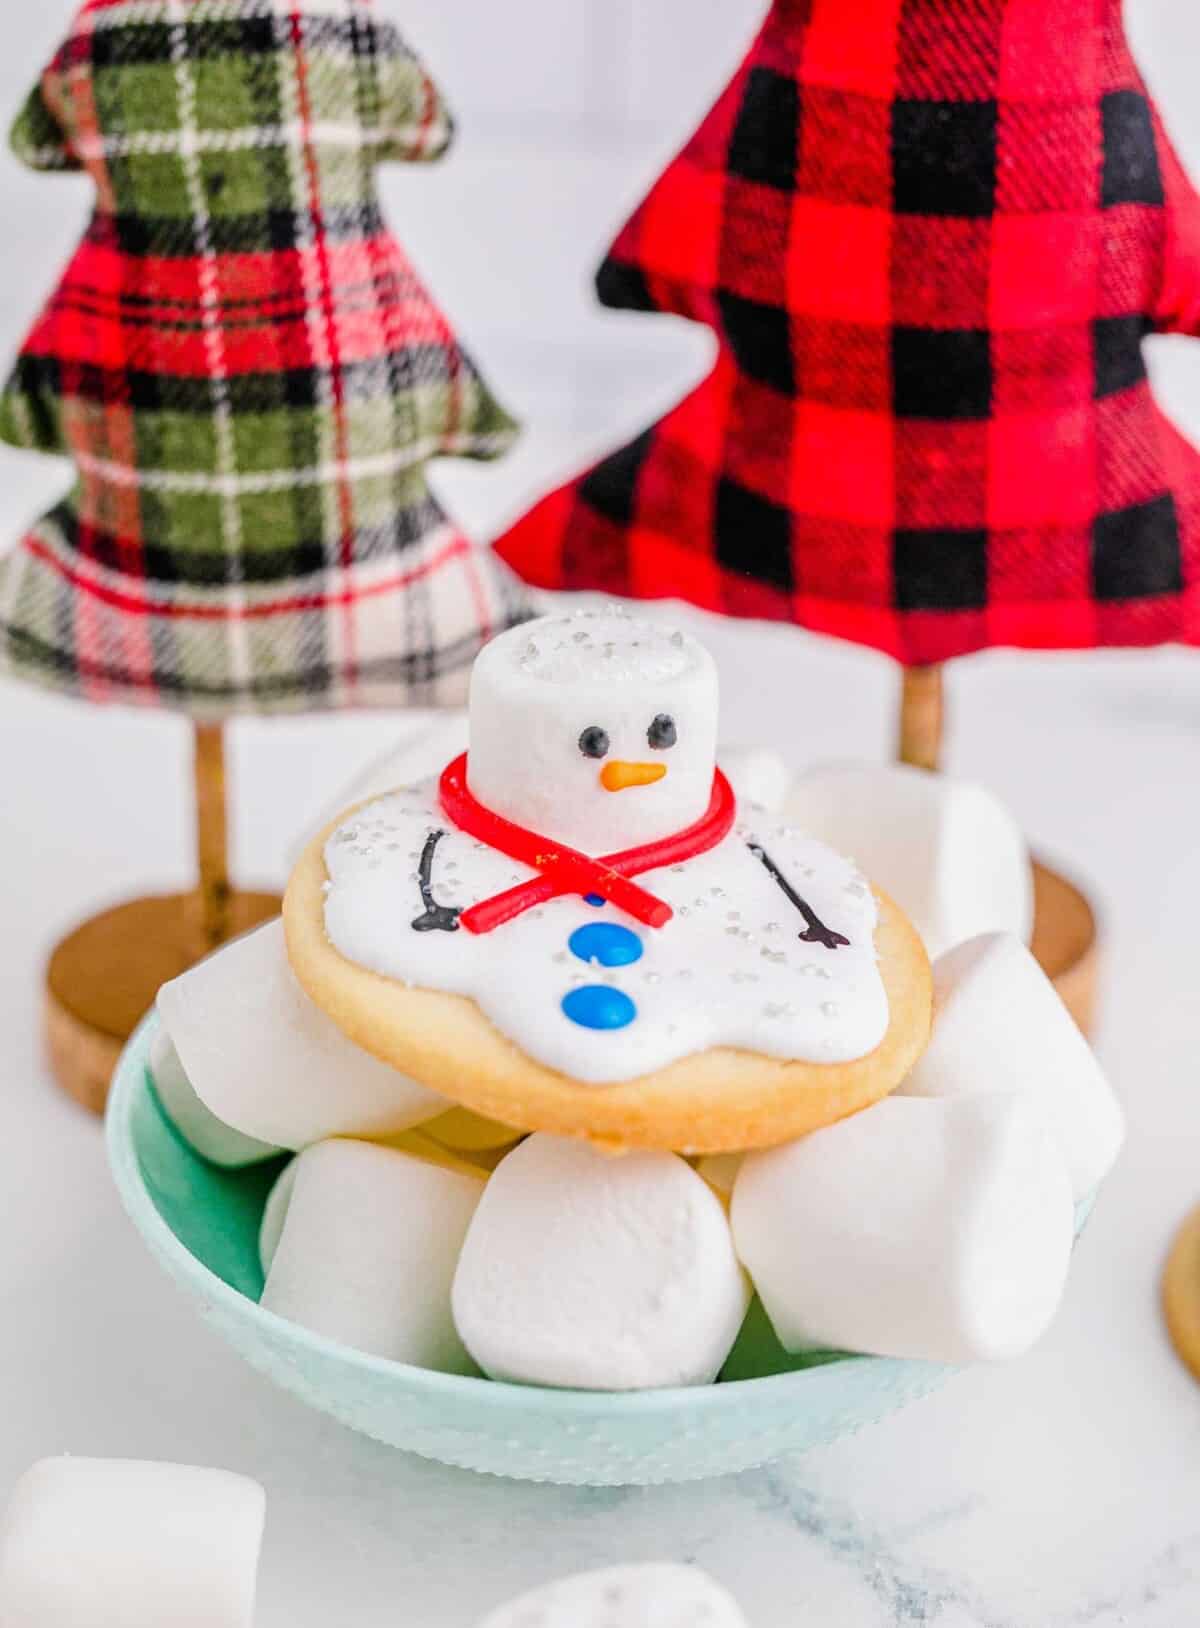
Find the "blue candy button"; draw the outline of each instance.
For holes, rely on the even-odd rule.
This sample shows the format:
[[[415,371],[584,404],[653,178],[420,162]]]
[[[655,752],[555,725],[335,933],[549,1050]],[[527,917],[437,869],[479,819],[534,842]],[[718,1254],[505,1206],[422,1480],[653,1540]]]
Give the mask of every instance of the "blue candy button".
[[[617,1030],[629,1026],[637,1017],[637,1009],[631,998],[620,990],[605,985],[590,985],[573,990],[563,999],[562,1008],[566,1016],[579,1026],[594,1030]]]
[[[597,909],[605,907],[606,901],[603,896],[596,894],[589,894],[585,896],[585,902],[590,906]]]
[[[581,961],[606,967],[616,967],[630,965],[640,960],[644,953],[644,946],[637,934],[620,924],[606,922],[587,925],[573,933],[569,941],[570,950]]]

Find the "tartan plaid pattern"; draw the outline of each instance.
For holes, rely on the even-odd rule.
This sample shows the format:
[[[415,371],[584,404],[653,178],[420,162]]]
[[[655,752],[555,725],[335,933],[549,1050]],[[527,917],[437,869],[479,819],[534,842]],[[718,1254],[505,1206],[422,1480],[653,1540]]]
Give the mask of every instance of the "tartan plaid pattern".
[[[97,205],[84,240],[30,334],[0,402],[0,436],[14,445],[72,457],[79,473],[73,492],[25,537],[0,574],[0,668],[86,698],[163,705],[202,714],[461,700],[470,663],[486,638],[524,616],[524,594],[507,568],[455,531],[427,488],[425,463],[436,456],[494,457],[508,448],[516,433],[382,220],[374,178],[380,160],[434,160],[449,146],[452,121],[434,85],[395,31],[360,0],[94,0],[84,6],[13,127],[14,150],[36,169],[85,169],[96,183]]]
[[[1143,645],[1200,638],[1200,459],[1154,405],[1141,352],[1148,331],[1200,333],[1200,208],[1129,54],[1118,0],[778,0],[735,80],[619,236],[597,278],[605,305],[678,314],[716,329],[721,346],[715,372],[663,421],[524,516],[497,547],[524,578],[540,586],[683,598],[724,614],[790,621],[883,650],[910,665],[941,661],[987,646]]]

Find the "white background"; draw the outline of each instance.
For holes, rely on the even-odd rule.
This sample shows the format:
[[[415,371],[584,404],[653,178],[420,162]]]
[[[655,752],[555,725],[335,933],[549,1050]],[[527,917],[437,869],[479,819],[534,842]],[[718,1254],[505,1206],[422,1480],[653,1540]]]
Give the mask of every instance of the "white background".
[[[960,664],[953,676],[953,768],[992,783],[1046,850],[1093,879],[1106,908],[1109,974],[1102,1051],[1131,1114],[1132,1143],[1080,1251],[1064,1316],[1043,1349],[1017,1368],[974,1373],[872,1434],[780,1469],[698,1489],[589,1493],[513,1487],[439,1470],[357,1440],[271,1390],[222,1349],[151,1265],[114,1203],[96,1127],[51,1093],[42,1073],[36,1030],[40,964],[54,937],[91,909],[139,889],[187,882],[186,730],[170,718],[80,709],[9,685],[0,697],[0,1491],[34,1456],[61,1450],[218,1462],[265,1479],[271,1498],[260,1620],[268,1628],[345,1624],[467,1628],[488,1604],[565,1569],[629,1558],[699,1559],[737,1590],[756,1628],[874,1628],[909,1623],[945,1628],[1180,1628],[1200,1617],[1200,1394],[1171,1358],[1157,1322],[1156,1275],[1172,1226],[1199,1196],[1200,663],[1170,654],[1068,658],[995,655]],[[590,269],[620,219],[730,71],[761,7],[744,0],[389,0],[388,6],[435,69],[464,125],[457,154],[440,169],[387,177],[394,225],[502,395],[533,427],[507,468],[446,470],[442,489],[481,536],[556,471],[652,417],[704,369],[709,338],[664,320],[599,313],[589,297]],[[879,755],[888,748],[896,678],[886,661],[784,629],[708,628],[725,679],[727,740],[776,742],[797,765],[831,754]],[[405,727],[398,719],[341,718],[235,728],[238,856],[247,879],[282,881],[289,842],[347,778]],[[0,354],[13,349],[81,229],[87,189],[79,180],[30,176],[0,159]],[[1200,9],[1184,0],[1130,0],[1130,26],[1184,153],[1200,173]],[[65,25],[66,4],[6,0],[0,105],[15,105]],[[0,544],[63,490],[63,468],[5,452],[0,460]],[[1176,417],[1200,438],[1200,345],[1155,343],[1155,378]]]

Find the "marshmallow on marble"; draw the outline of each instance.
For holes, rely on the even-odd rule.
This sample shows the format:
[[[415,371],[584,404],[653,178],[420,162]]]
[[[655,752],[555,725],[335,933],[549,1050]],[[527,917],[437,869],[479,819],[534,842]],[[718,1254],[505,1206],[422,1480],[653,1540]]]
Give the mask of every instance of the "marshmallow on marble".
[[[698,1569],[681,1565],[655,1564],[614,1567],[571,1577],[536,1590],[488,1615],[478,1628],[746,1628],[745,1619],[732,1596]]]
[[[821,767],[801,777],[786,802],[786,815],[809,834],[853,858],[874,883],[889,894],[914,923],[932,958],[983,932],[1006,931],[1028,943],[1033,926],[1033,872],[1022,830],[999,801],[983,787],[902,765],[885,766],[848,764]]]
[[[729,1224],[720,1199],[684,1160],[671,1153],[633,1152],[613,1157],[584,1143],[537,1133],[508,1155],[492,1177],[470,1228],[454,1282],[453,1307],[459,1334],[479,1366],[494,1379],[564,1388],[614,1391],[707,1384],[715,1380],[738,1334],[749,1303],[749,1288],[735,1254]]]
[[[448,1102],[352,1044],[302,991],[288,964],[282,922],[276,921],[225,947],[160,990],[157,1008],[196,1096],[219,1121],[263,1143],[294,1150],[332,1136],[386,1136],[445,1113]]]
[[[212,1164],[229,1169],[244,1168],[267,1160],[280,1152],[278,1148],[245,1135],[222,1122],[207,1108],[194,1091],[167,1031],[160,1027],[153,1037],[150,1055],[150,1073],[161,1104],[171,1122],[193,1149]]]
[[[485,1173],[454,1161],[437,1164],[390,1147],[334,1139],[309,1148],[297,1158],[291,1192],[281,1203],[286,1212],[261,1301],[265,1309],[332,1340],[362,1352],[423,1368],[458,1374],[474,1371],[455,1330],[451,1309],[451,1288],[463,1241],[485,1187]]]
[[[0,1624],[13,1628],[251,1628],[265,1515],[264,1490],[251,1480],[227,1472],[158,1463],[59,1458],[36,1463],[17,1484],[0,1527]]]
[[[484,806],[524,827],[594,855],[660,840],[697,822],[710,807],[716,758],[718,683],[715,662],[699,643],[683,633],[670,633],[615,608],[553,617],[499,636],[484,648],[473,668],[470,693],[469,789]],[[615,798],[607,793],[654,785],[654,795]]]
[[[1013,935],[993,934],[971,940],[940,958],[934,966],[935,1018],[931,1043],[900,1091],[907,1096],[937,1098],[961,1097],[1001,1092],[1026,1096],[1044,1111],[1067,1166],[1076,1201],[1091,1195],[1113,1166],[1124,1140],[1123,1112],[1094,1053],[1033,955]]]
[[[1016,1357],[1031,1348],[1051,1323],[1064,1289],[1074,1234],[1074,1207],[1067,1169],[1042,1115],[1022,1097],[992,1096],[933,1100],[894,1097],[793,1143],[746,1157],[733,1191],[732,1222],[737,1247],[781,1342],[787,1350],[831,1349],[959,1364]]]

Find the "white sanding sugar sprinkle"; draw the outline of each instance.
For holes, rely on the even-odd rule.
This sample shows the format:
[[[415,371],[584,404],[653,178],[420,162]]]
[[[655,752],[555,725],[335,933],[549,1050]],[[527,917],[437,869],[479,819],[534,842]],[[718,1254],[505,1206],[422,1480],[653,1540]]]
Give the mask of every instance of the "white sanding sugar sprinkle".
[[[659,682],[681,676],[696,664],[699,650],[687,636],[660,627],[616,609],[589,611],[539,622],[517,649],[516,663],[524,675],[557,684],[617,684]]]

